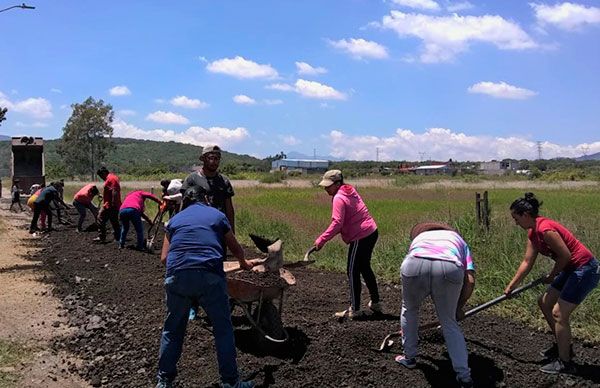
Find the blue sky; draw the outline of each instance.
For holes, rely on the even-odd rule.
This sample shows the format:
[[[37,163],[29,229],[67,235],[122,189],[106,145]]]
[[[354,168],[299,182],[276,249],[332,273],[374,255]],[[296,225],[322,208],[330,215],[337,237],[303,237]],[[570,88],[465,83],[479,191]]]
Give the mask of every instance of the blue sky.
[[[371,160],[434,159],[485,160],[509,157],[534,159],[537,155],[536,141],[541,141],[543,157],[576,156],[600,152],[600,10],[598,1],[563,2],[414,0],[190,1],[185,2],[131,1],[97,2],[29,0],[36,10],[14,9],[0,14],[0,105],[10,108],[0,134],[59,137],[71,112],[70,105],[91,96],[108,102],[115,108],[114,136],[203,144],[216,143],[230,151],[263,157],[283,151],[335,156],[346,159]],[[18,3],[0,0],[0,9]]]

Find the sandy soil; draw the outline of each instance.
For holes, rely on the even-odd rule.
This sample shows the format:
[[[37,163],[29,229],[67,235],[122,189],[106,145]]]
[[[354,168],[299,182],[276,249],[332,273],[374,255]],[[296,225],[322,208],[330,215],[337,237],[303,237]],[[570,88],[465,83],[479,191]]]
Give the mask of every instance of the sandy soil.
[[[31,216],[30,212],[14,213],[7,211],[10,202],[5,199],[0,204],[0,216],[2,220],[3,228],[0,233],[0,296],[0,338],[21,344],[32,352],[32,357],[13,371],[22,378],[15,386],[20,387],[85,387],[90,386],[75,374],[68,372],[69,365],[81,365],[79,361],[68,352],[53,349],[53,345],[56,340],[73,334],[73,329],[67,325],[66,313],[60,301],[52,295],[52,286],[48,281],[48,276],[41,261],[30,259],[40,244],[44,244],[43,240],[32,237],[27,233],[28,222]]]

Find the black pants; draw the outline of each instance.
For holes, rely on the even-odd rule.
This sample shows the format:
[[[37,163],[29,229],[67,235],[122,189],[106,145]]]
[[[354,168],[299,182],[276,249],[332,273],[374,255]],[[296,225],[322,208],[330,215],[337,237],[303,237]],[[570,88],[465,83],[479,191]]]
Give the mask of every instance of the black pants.
[[[34,203],[34,208],[33,217],[30,226],[30,231],[34,231],[38,229],[37,226],[38,220],[42,211],[45,211],[47,216],[47,225],[48,229],[52,229],[52,212],[50,211],[49,204],[42,202],[39,203]]]
[[[14,205],[17,204],[19,205],[20,211],[23,211],[23,208],[20,201],[20,198],[13,198],[11,204],[10,209],[8,210],[12,211]]]
[[[376,279],[370,265],[372,253],[376,242],[378,238],[378,232],[376,229],[373,233],[360,240],[351,242],[349,246],[347,268],[347,274],[349,281],[350,288],[351,304],[354,311],[360,310],[361,286],[361,281],[360,277],[362,276],[369,291],[372,303],[378,303],[380,299]]]
[[[106,223],[110,221],[111,225],[113,229],[113,235],[115,240],[119,242],[120,236],[119,211],[119,209],[115,208],[102,209],[98,216],[99,236],[100,240],[105,241],[107,232],[106,227]]]

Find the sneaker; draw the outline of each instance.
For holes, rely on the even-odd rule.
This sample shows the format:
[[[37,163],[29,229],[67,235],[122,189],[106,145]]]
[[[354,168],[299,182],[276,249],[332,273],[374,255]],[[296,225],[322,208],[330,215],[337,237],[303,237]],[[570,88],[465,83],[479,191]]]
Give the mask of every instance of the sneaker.
[[[333,315],[340,320],[344,319],[348,319],[351,320],[363,318],[367,316],[368,315],[364,310],[360,310],[354,311],[351,306],[349,308],[343,311],[337,312]]]
[[[252,388],[255,386],[255,382],[251,380],[247,381],[239,381],[233,385],[226,383],[222,383],[221,386],[223,388]]]
[[[190,308],[188,320],[191,321],[195,320],[197,315],[196,309],[192,308]]]
[[[540,368],[540,371],[544,373],[553,374],[565,373],[568,374],[575,374],[576,372],[575,364],[571,361],[564,361],[558,358],[553,361],[547,364]]]
[[[175,385],[173,385],[173,381],[159,378],[159,379],[157,383],[156,388],[171,388]]]
[[[459,385],[459,387],[464,388],[470,388],[474,386],[474,382],[473,382],[472,378],[469,377],[468,379],[460,379],[457,375],[456,379]]]
[[[553,343],[550,347],[542,351],[540,351],[540,357],[541,355],[544,359],[551,360],[557,359],[559,356],[558,351],[558,347],[557,343]],[[572,344],[570,346],[570,357],[573,358],[575,357]]]
[[[409,369],[413,369],[416,367],[417,363],[415,358],[408,358],[404,355],[399,355],[395,357],[395,361],[400,364]]]
[[[376,313],[381,314],[382,312],[382,306],[381,302],[373,303],[371,300],[368,304],[369,309],[373,312]]]
[[[97,237],[92,240],[93,243],[106,243],[106,240],[105,239],[100,237]]]

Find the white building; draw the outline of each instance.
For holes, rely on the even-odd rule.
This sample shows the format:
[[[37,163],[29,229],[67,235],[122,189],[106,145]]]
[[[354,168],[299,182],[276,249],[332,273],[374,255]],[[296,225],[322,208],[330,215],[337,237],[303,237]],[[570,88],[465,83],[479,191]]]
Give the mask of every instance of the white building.
[[[450,175],[454,172],[454,168],[448,163],[444,164],[436,165],[427,165],[416,167],[414,170],[417,175]]]
[[[513,161],[497,161],[493,160],[488,162],[481,162],[479,168],[480,172],[489,175],[502,175],[508,172],[516,170],[517,166],[517,163]]]
[[[298,171],[303,173],[312,172],[323,172],[329,169],[330,162],[326,160],[296,159],[281,159],[272,161],[271,171]]]

